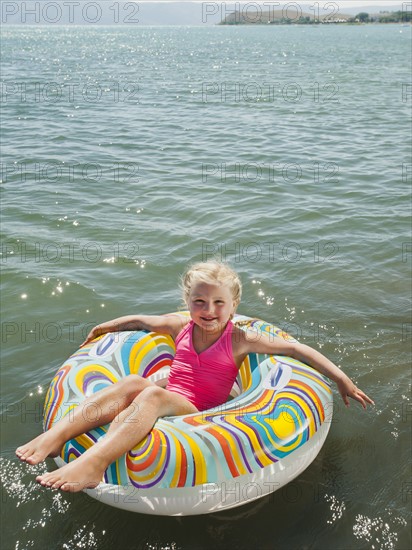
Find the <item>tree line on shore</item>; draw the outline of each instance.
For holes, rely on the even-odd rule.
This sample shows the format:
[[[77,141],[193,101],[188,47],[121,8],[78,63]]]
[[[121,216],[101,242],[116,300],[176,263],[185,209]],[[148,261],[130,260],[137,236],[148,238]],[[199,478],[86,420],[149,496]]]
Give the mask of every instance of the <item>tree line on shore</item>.
[[[277,25],[288,24],[337,24],[346,23],[353,24],[376,23],[412,23],[412,12],[405,11],[381,12],[378,14],[370,14],[365,12],[361,12],[352,17],[347,15],[337,14],[333,16],[325,16],[317,18],[312,15],[304,14],[294,18],[288,17],[283,14],[276,16],[269,12],[257,13],[251,14],[248,10],[246,13],[237,11],[227,16],[220,24],[226,25],[247,24],[273,24]]]
[[[397,11],[393,12],[380,12],[379,14],[375,14],[371,15],[365,12],[361,12],[354,17],[347,20],[349,22],[372,23],[405,23],[412,22],[412,12],[402,11]]]

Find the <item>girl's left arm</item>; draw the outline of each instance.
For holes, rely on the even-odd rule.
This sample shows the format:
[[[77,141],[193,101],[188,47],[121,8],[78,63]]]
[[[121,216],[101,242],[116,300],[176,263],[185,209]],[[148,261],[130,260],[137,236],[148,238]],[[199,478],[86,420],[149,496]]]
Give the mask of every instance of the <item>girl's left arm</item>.
[[[353,382],[341,369],[319,352],[307,345],[295,342],[288,342],[277,337],[272,340],[264,335],[256,340],[256,333],[252,333],[245,332],[245,339],[248,343],[249,352],[277,355],[282,355],[289,356],[311,366],[335,382],[346,406],[349,406],[349,397],[361,403],[362,406],[365,410],[367,403],[374,404],[373,400],[357,387]]]

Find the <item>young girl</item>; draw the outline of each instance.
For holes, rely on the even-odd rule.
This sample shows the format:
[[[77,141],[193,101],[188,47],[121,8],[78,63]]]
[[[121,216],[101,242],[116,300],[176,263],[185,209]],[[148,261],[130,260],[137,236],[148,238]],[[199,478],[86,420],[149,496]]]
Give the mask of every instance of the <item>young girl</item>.
[[[360,402],[363,407],[374,402],[363,392],[335,365],[320,353],[306,345],[260,335],[253,331],[245,331],[233,325],[231,321],[241,298],[241,283],[236,273],[225,264],[211,261],[193,265],[183,277],[184,298],[190,313],[190,318],[177,314],[154,316],[137,315],[121,317],[94,327],[83,344],[107,332],[142,329],[171,335],[176,341],[176,352],[165,389],[137,375],[130,375],[113,385],[89,397],[75,409],[72,416],[66,416],[49,430],[15,451],[21,460],[33,465],[42,461],[48,456],[57,456],[65,442],[100,425],[111,423],[106,436],[74,461],[55,471],[38,476],[36,480],[43,486],[74,492],[99,485],[107,466],[134,447],[148,434],[159,417],[190,414],[219,405],[227,400],[239,368],[248,353],[256,353],[289,356],[308,364],[335,381],[345,404],[349,406],[349,397]],[[89,421],[83,413],[92,401],[102,413],[96,422]]]

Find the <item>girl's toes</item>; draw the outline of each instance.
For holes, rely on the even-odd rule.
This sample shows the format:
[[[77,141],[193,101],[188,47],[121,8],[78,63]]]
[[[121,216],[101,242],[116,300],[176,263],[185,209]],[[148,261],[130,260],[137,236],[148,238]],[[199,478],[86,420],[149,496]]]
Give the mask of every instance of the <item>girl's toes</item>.
[[[38,476],[36,479],[36,481],[40,484],[45,487],[48,487],[51,483],[51,481],[49,477],[45,476]]]
[[[79,486],[81,485],[77,482],[66,482],[61,485],[60,489],[66,492],[75,492],[79,491]]]

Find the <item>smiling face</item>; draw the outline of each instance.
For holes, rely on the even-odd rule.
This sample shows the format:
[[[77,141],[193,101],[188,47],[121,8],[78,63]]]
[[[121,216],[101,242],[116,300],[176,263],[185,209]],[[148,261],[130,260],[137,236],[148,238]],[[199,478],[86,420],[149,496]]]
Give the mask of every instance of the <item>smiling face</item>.
[[[235,311],[235,306],[230,288],[227,285],[211,284],[203,282],[197,282],[193,284],[188,297],[187,303],[192,320],[200,327],[205,330],[213,332],[219,330],[223,330],[229,320]]]

